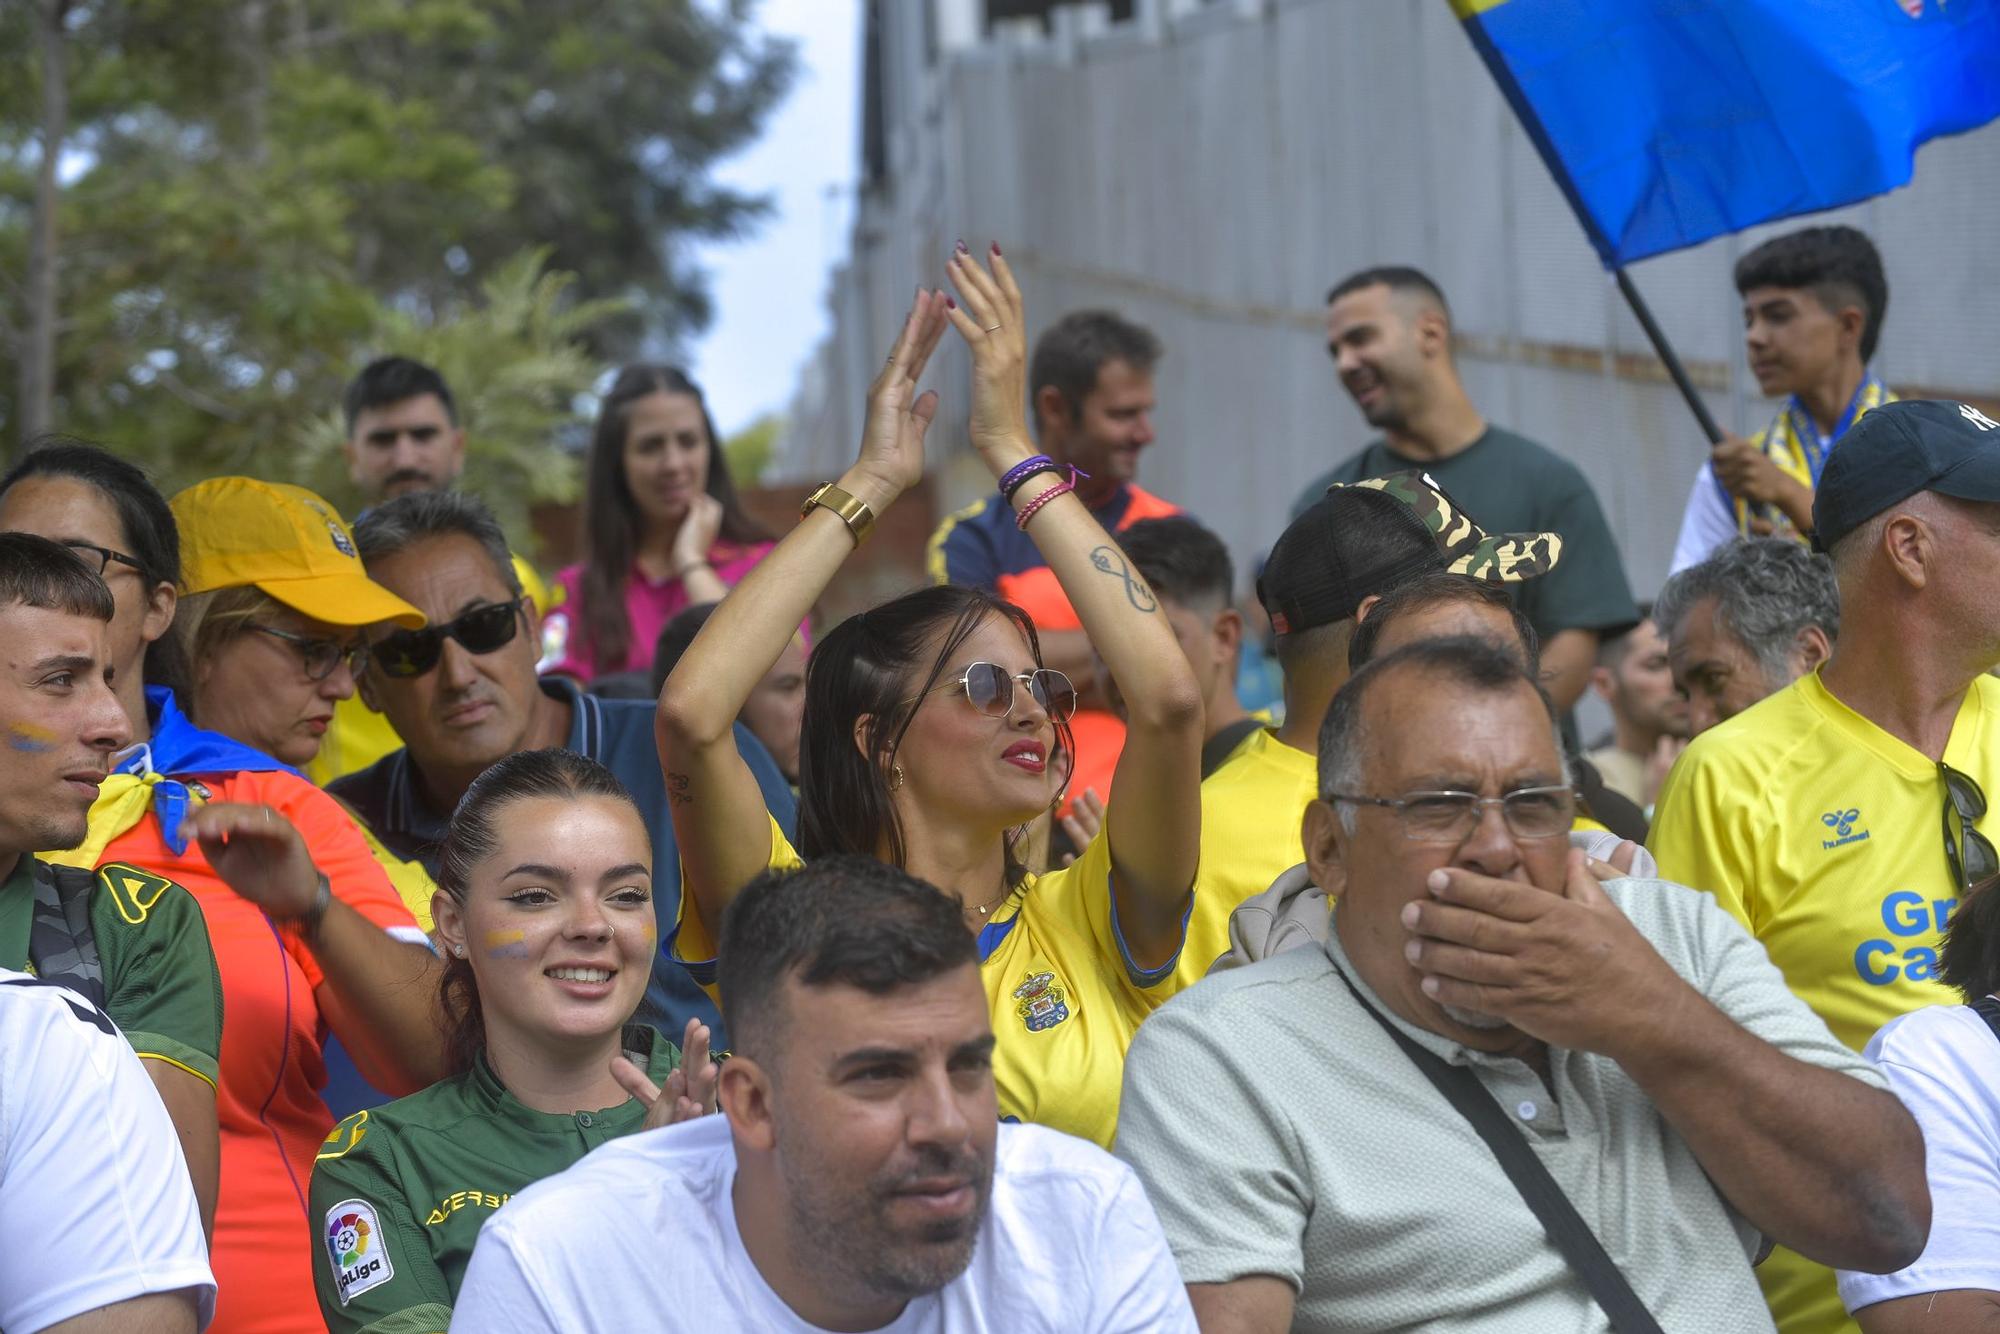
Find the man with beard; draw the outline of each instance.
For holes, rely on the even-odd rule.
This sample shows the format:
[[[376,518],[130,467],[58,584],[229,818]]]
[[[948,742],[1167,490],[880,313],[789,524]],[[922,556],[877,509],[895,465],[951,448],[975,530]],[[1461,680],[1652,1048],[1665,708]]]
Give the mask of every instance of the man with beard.
[[[1621,632],[1636,622],[1635,605],[1616,544],[1595,494],[1576,466],[1545,447],[1487,421],[1470,401],[1455,364],[1451,315],[1441,289],[1417,269],[1395,266],[1360,271],[1332,287],[1327,298],[1327,346],[1343,386],[1380,437],[1314,482],[1293,504],[1294,518],[1320,499],[1332,483],[1352,483],[1410,469],[1422,470],[1477,515],[1490,531],[1553,532],[1565,547],[1562,567],[1518,591],[1518,602],[1540,636],[1546,683],[1560,713],[1567,715],[1588,685],[1601,639]]]
[[[1147,1020],[1129,1051],[1117,1147],[1148,1186],[1205,1328],[1238,1331],[1373,1329],[1604,1331],[1612,1325],[1526,1201],[1537,1182],[1468,1134],[1520,1148],[1613,1260],[1663,1329],[1771,1329],[1751,1264],[1768,1237],[1849,1269],[1889,1271],[1921,1251],[1930,1217],[1919,1130],[1872,1066],[1842,1045],[1788,988],[1760,945],[1706,894],[1656,879],[1597,880],[1567,840],[1574,804],[1550,704],[1516,651],[1471,637],[1420,641],[1370,661],[1336,695],[1319,736],[1320,795],[1307,814],[1304,840],[1315,883],[1342,885],[1324,947],[1291,949],[1185,990]]]
[[[956,900],[880,861],[828,855],[793,873],[767,873],[742,891],[727,914],[720,941],[720,984],[737,1047],[720,1075],[722,1114],[605,1145],[569,1170],[518,1195],[483,1228],[454,1313],[453,1328],[513,1334],[520,1331],[994,1329],[1011,1334],[1194,1331],[1194,1319],[1156,1217],[1131,1171],[1091,1144],[1036,1125],[999,1125],[991,1066],[993,1036],[973,939]]]

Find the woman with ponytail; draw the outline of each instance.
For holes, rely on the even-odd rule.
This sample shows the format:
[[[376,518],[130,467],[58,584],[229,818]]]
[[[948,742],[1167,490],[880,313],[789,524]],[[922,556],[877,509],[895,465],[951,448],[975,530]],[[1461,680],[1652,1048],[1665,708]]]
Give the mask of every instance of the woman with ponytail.
[[[608,768],[570,751],[551,749],[516,754],[488,768],[462,797],[444,842],[433,913],[446,966],[439,987],[451,1076],[422,1092],[352,1116],[337,1125],[318,1155],[311,1186],[312,1214],[321,1244],[315,1278],[322,1313],[334,1334],[381,1328],[445,1329],[480,1227],[515,1191],[566,1168],[608,1139],[712,1110],[716,1067],[709,1061],[707,1028],[691,1020],[684,1036],[687,1057],[652,1029],[629,1022],[645,993],[658,937],[651,904],[651,837],[630,796]]]

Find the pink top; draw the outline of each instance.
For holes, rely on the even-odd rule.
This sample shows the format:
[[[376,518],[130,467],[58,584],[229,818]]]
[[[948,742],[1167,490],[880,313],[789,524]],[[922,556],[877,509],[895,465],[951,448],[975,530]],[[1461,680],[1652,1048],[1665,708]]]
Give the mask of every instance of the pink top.
[[[543,617],[543,671],[566,675],[586,683],[603,674],[650,671],[659,634],[672,618],[691,604],[681,579],[671,577],[654,583],[634,564],[625,581],[625,605],[631,625],[631,646],[622,664],[596,663],[583,614],[583,565],[579,563],[560,570],[556,581],[563,595],[557,606]],[[726,585],[734,586],[774,547],[770,541],[746,544],[720,540],[709,549],[708,564]]]

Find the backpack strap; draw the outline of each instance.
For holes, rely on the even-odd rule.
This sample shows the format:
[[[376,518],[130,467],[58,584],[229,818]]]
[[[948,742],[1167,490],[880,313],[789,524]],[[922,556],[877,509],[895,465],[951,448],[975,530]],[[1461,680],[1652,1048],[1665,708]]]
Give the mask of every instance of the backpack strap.
[[[101,1010],[106,1006],[107,994],[102,965],[90,917],[91,897],[98,885],[97,871],[38,862],[35,880],[35,900],[29,939],[29,959],[38,977],[77,992]]]

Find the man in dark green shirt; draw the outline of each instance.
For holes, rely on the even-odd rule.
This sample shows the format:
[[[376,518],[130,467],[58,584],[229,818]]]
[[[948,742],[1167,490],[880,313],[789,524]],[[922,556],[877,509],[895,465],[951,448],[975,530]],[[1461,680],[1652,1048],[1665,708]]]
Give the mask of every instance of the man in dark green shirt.
[[[222,1021],[221,985],[200,906],[184,888],[141,869],[113,862],[91,872],[52,865],[35,857],[36,851],[76,848],[88,834],[88,812],[107,778],[110,756],[131,742],[131,723],[112,689],[106,634],[115,608],[107,586],[70,547],[40,537],[0,532],[0,733],[6,745],[0,765],[0,966],[60,982],[90,999],[109,1015],[137,1051],[176,1126],[206,1227],[212,1219],[219,1161],[215,1093]]]
[[[332,1334],[440,1334],[450,1325],[451,1311],[481,1227],[516,1191],[567,1169],[593,1148],[641,1128],[648,1106],[635,1097],[603,1111],[562,1114],[531,1110],[505,1089],[482,1053],[472,1069],[385,1106],[356,1113],[337,1125],[318,1154],[312,1178],[310,1218],[321,1228],[314,1272],[321,1308]],[[680,1062],[680,1051],[649,1027],[630,1025],[623,1039],[627,1056],[661,1087]]]
[[[1567,714],[1587,687],[1601,637],[1613,636],[1636,624],[1636,607],[1616,544],[1596,497],[1577,466],[1542,446],[1487,422],[1472,405],[1455,368],[1449,310],[1439,288],[1413,268],[1387,267],[1358,272],[1335,286],[1328,295],[1328,346],[1343,384],[1380,438],[1311,484],[1293,505],[1293,518],[1324,494],[1327,487],[1414,468],[1425,471],[1491,531],[1554,532],[1563,539],[1562,565],[1543,578],[1516,586],[1519,604],[1540,637],[1545,683],[1561,714]]]

